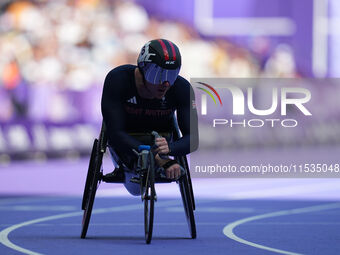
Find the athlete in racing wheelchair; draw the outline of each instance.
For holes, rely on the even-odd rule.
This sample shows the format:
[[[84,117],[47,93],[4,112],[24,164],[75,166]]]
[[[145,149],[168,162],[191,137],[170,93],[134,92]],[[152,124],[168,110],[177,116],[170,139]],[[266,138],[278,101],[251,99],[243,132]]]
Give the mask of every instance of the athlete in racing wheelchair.
[[[145,236],[147,244],[151,242],[152,234],[154,202],[157,198],[154,186],[154,182],[166,182],[177,181],[180,187],[181,194],[192,238],[196,238],[196,229],[193,211],[195,206],[189,169],[185,155],[197,149],[198,145],[198,134],[197,115],[193,90],[189,82],[179,75],[181,64],[180,52],[175,44],[167,40],[160,39],[150,41],[143,46],[138,58],[138,66],[130,65],[120,66],[110,71],[105,80],[102,97],[102,105],[103,123],[99,138],[95,140],[93,148],[84,192],[82,208],[84,210],[83,225],[81,237],[85,238],[92,210],[96,190],[100,181],[124,183],[129,192],[134,195],[141,195],[144,202],[145,222]],[[116,168],[112,173],[104,175],[101,168],[103,155],[108,146]]]

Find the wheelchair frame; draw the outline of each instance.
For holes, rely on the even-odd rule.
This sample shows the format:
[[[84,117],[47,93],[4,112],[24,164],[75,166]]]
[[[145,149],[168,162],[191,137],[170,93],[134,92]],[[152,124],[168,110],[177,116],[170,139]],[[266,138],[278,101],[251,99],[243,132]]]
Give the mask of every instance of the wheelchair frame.
[[[94,140],[93,146],[91,154],[83,196],[82,203],[82,210],[84,210],[82,224],[81,237],[83,240],[86,236],[91,216],[95,198],[96,191],[103,177],[102,160],[107,148],[107,138],[105,125],[103,121],[99,137]],[[155,166],[153,154],[149,151],[147,154],[148,161],[147,168],[139,173],[140,180],[142,201],[144,202],[144,216],[145,238],[147,244],[151,244],[153,226],[154,210],[154,202],[157,200],[155,188],[155,183],[164,182],[164,181],[155,180]],[[195,206],[194,197],[190,173],[186,156],[176,156],[175,158],[185,170],[185,174],[180,179],[176,181],[178,183],[191,238],[196,239],[196,227],[194,214]],[[175,120],[175,131],[173,135],[175,140],[180,138],[180,133],[177,122]],[[169,180],[168,182],[173,182]]]

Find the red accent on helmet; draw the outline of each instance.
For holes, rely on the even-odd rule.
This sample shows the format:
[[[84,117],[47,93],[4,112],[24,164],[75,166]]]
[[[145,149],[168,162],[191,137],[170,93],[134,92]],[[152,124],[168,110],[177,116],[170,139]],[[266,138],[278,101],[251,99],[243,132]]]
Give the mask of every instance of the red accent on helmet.
[[[159,39],[158,41],[159,41],[163,49],[164,57],[165,55],[165,60],[169,60],[169,54],[165,44],[162,40]]]
[[[173,56],[173,59],[175,62],[176,58],[176,52],[174,46],[172,42],[168,41],[171,47]]]

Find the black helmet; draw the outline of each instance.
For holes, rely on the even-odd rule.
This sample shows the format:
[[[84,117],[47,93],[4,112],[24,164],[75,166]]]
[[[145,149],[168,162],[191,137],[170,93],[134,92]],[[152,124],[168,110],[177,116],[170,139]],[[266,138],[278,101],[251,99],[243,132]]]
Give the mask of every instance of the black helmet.
[[[137,61],[139,69],[147,82],[154,84],[161,84],[166,81],[173,85],[179,73],[181,65],[181,56],[178,48],[175,44],[168,40],[162,39],[157,39],[148,42],[144,45],[140,53]]]

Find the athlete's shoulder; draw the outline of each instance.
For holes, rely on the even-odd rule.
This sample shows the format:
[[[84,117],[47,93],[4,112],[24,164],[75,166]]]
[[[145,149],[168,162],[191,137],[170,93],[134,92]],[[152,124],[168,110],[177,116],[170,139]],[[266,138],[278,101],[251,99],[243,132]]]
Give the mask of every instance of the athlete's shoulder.
[[[187,86],[191,86],[190,82],[188,80],[183,77],[179,75],[178,76],[174,84],[174,85]]]
[[[191,90],[192,87],[189,81],[183,77],[179,75],[176,80],[171,89],[172,90],[177,94],[178,93],[184,93],[182,92],[187,91]]]
[[[136,67],[137,66],[131,65],[121,65],[111,70],[107,75],[105,79],[103,93],[107,93],[111,95],[115,95],[115,96],[123,98],[127,97],[131,94],[135,93],[136,87],[135,89],[134,75],[134,71]]]
[[[127,65],[121,65],[114,68],[107,74],[107,77],[114,78],[123,78],[130,77],[135,73],[133,73],[136,67],[135,65],[125,64]]]
[[[193,89],[189,81],[183,77],[182,76],[178,76],[175,82],[171,87],[167,93],[168,99],[172,102],[178,107],[185,105],[190,101],[189,99],[192,97],[193,93]]]

